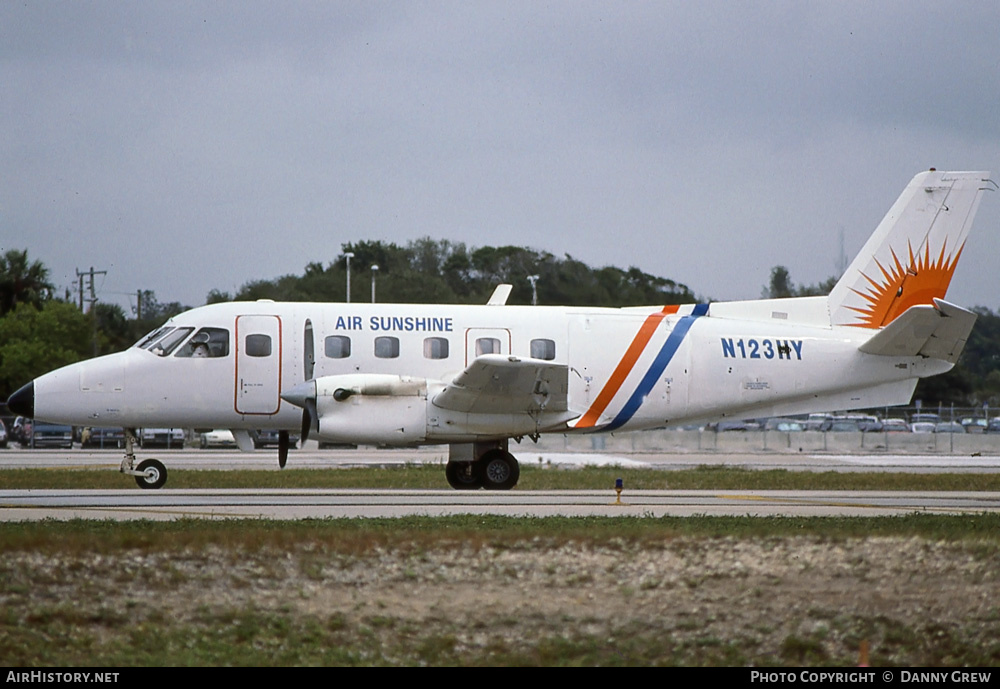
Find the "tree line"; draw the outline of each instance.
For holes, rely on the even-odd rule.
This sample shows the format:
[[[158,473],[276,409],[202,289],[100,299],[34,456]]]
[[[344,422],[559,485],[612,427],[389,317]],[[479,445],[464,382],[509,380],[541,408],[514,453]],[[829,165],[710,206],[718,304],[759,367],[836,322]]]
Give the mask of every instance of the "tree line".
[[[342,244],[342,254],[325,266],[319,263],[308,263],[303,275],[287,275],[271,280],[258,280],[247,283],[234,295],[213,290],[208,296],[209,302],[266,298],[285,301],[345,301],[348,254],[352,279],[352,301],[365,302],[371,299],[370,284],[374,266],[377,301],[391,303],[436,303],[483,304],[499,283],[513,285],[508,304],[532,304],[533,288],[527,277],[535,275],[538,304],[564,305],[619,306],[690,303],[697,298],[686,285],[646,273],[634,267],[627,270],[615,267],[592,268],[568,255],[561,258],[547,252],[513,246],[468,248],[465,244],[425,238],[402,245],[378,241],[364,241]]]
[[[590,267],[576,259],[523,247],[503,246],[470,248],[461,243],[426,238],[400,245],[379,241],[344,243],[340,254],[327,264],[309,263],[301,274],[249,281],[233,294],[212,289],[205,303],[236,300],[272,299],[278,301],[345,301],[349,253],[353,302],[370,302],[371,275],[375,276],[377,302],[483,304],[501,282],[514,286],[508,303],[561,305],[613,307],[658,304],[681,304],[701,301],[688,286],[632,268]],[[154,292],[142,292],[137,310],[141,318],[130,316],[119,305],[98,303],[85,315],[51,284],[47,268],[39,260],[30,260],[26,251],[9,250],[0,257],[0,400],[37,376],[64,365],[99,355],[123,350],[170,317],[190,308],[177,302],[159,303]],[[985,307],[975,307],[979,318],[958,364],[950,373],[921,381],[916,395],[927,404],[1000,405],[1000,316]],[[835,277],[816,285],[796,286],[784,266],[775,266],[761,295],[773,298],[827,294],[836,281]]]

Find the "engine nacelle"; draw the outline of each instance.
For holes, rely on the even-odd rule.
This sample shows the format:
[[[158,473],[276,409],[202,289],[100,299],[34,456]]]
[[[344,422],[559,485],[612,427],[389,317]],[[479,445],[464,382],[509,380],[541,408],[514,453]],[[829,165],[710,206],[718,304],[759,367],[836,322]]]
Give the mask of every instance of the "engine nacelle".
[[[407,445],[425,441],[427,425],[427,379],[380,374],[348,374],[322,377],[316,380],[316,409],[319,439],[339,442],[388,445]]]

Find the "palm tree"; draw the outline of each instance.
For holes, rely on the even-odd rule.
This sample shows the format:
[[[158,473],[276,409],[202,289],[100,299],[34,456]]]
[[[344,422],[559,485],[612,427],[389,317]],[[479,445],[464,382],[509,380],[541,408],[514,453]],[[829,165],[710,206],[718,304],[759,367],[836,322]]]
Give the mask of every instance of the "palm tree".
[[[0,257],[0,317],[13,309],[18,303],[27,302],[37,306],[50,297],[54,286],[48,281],[49,271],[40,261],[29,262],[27,250],[10,249]]]

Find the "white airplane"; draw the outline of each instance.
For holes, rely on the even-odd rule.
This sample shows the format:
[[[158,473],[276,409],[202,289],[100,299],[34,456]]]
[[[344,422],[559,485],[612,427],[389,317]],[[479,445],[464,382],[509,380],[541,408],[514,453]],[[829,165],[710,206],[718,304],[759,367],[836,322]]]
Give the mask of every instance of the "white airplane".
[[[289,431],[326,441],[384,446],[451,445],[445,476],[454,488],[510,489],[518,482],[519,468],[508,442],[547,433],[586,433],[639,430],[701,421],[877,407],[909,403],[918,379],[948,371],[955,363],[977,318],[973,313],[943,300],[984,190],[996,187],[985,172],[939,172],[932,169],[913,178],[829,296],[674,306],[591,308],[505,305],[511,286],[500,285],[486,306],[452,305],[240,302],[206,305],[176,316],[128,350],[67,366],[37,378],[11,395],[7,406],[15,413],[47,421],[86,426],[230,428],[242,449],[251,449],[251,429],[279,429],[279,465],[286,465]],[[121,469],[145,489],[162,487],[167,469],[155,458],[136,463],[132,430]]]

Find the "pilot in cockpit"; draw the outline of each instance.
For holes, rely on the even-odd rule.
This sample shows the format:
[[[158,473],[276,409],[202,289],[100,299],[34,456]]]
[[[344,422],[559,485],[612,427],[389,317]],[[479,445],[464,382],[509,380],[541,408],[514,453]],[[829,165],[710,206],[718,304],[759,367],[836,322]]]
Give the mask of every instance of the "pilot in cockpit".
[[[200,332],[194,336],[189,344],[192,358],[206,358],[210,357],[210,352],[208,344],[209,340],[209,334],[206,332]]]

